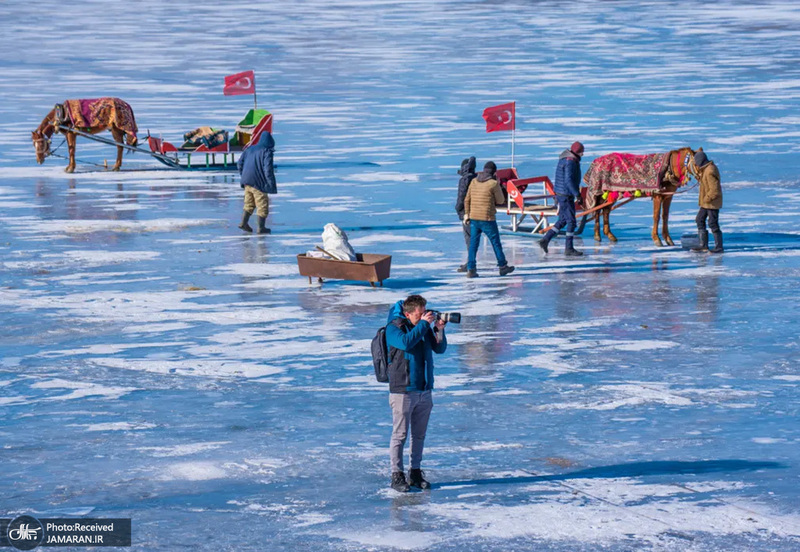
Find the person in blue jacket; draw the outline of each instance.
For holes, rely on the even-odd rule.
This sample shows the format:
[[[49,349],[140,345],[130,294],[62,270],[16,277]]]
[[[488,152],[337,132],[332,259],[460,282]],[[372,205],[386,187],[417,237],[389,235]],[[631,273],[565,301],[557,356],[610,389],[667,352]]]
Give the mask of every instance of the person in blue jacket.
[[[432,392],[434,384],[434,372],[433,353],[441,354],[445,352],[447,344],[444,330],[446,323],[436,318],[433,312],[426,310],[427,301],[421,295],[411,295],[404,301],[399,301],[390,308],[386,330],[386,339],[389,355],[388,367],[390,390],[389,401],[393,418],[393,429],[390,442],[391,488],[406,493],[411,485],[425,490],[430,488],[430,484],[424,477],[421,466],[425,437],[432,408]],[[409,481],[405,478],[403,466],[403,451],[409,427],[411,428]]]
[[[246,149],[239,159],[237,165],[241,178],[241,187],[245,190],[243,218],[239,228],[247,232],[254,232],[248,221],[254,210],[258,209],[258,234],[270,234],[270,229],[265,227],[266,219],[269,213],[269,199],[267,194],[277,194],[277,188],[274,170],[274,158],[275,141],[269,132],[263,132],[257,144]]]
[[[566,232],[565,255],[569,257],[583,256],[583,253],[574,249],[574,233],[576,225],[575,208],[576,199],[580,200],[580,189],[581,175],[580,162],[584,152],[584,147],[582,143],[577,141],[572,144],[571,148],[561,153],[556,170],[554,189],[558,205],[559,218],[555,224],[538,243],[541,248],[547,254],[550,240],[566,225]]]

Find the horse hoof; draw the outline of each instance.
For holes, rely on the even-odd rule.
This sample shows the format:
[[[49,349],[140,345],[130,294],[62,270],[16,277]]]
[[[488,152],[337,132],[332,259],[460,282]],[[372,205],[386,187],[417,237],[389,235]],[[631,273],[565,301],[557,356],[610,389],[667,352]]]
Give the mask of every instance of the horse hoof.
[[[670,239],[672,238],[665,238],[665,241],[668,246],[674,246],[674,242]]]
[[[663,245],[664,245],[660,239],[654,239],[653,241],[654,245],[659,247],[663,247]]]
[[[70,167],[68,166],[65,170],[66,173],[73,173],[75,169],[74,167]]]
[[[110,170],[113,172],[119,172],[120,170],[120,168],[118,167],[114,167]]]
[[[607,236],[610,242],[613,243],[617,243],[618,241],[618,239],[612,234],[608,234]]]

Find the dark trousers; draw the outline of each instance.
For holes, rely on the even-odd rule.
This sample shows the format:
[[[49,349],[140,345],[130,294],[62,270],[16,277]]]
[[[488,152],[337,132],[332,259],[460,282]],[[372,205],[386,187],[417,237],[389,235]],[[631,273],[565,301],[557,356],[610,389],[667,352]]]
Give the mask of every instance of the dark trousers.
[[[469,248],[471,240],[471,223],[463,223],[463,216],[461,223],[466,246]]]
[[[476,259],[477,253],[480,243],[480,238],[482,233],[486,234],[494,250],[497,261],[499,267],[503,267],[508,264],[504,254],[500,240],[498,226],[496,221],[485,221],[471,220],[470,223],[471,238],[467,266],[469,270],[476,271]]]
[[[566,226],[566,237],[573,237],[576,226],[575,196],[566,196],[558,195],[556,196],[559,208],[559,216],[557,221],[554,225],[555,230],[559,231]]]
[[[712,232],[717,232],[720,230],[719,225],[719,209],[707,209],[701,207],[696,217],[696,222],[699,232],[706,231],[706,218],[708,221],[708,227]]]

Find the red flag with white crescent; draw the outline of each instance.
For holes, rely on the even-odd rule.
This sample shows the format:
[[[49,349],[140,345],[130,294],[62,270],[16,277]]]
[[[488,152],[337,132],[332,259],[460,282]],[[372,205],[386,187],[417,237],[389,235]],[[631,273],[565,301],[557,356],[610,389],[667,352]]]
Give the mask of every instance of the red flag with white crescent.
[[[225,83],[223,91],[224,95],[240,95],[255,94],[255,86],[254,71],[248,71],[228,76],[225,77]]]
[[[486,108],[483,112],[483,117],[486,122],[486,132],[503,131],[515,130],[515,102],[512,102]]]

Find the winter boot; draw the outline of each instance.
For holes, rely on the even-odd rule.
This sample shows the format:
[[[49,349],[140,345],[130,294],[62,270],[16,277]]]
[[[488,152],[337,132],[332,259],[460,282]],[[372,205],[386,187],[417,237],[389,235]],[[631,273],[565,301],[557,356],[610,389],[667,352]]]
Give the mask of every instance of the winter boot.
[[[578,257],[583,255],[582,252],[574,249],[573,242],[574,238],[571,236],[567,236],[565,242],[566,240],[565,249],[565,256],[570,257]]]
[[[252,213],[248,213],[247,211],[244,211],[243,214],[242,222],[241,223],[238,227],[243,230],[247,232],[253,232],[252,226],[251,228],[248,223],[250,217]]]
[[[724,251],[723,246],[723,242],[721,229],[713,232],[714,241],[715,245],[713,249],[710,250],[711,253],[721,253]]]
[[[417,487],[424,490],[430,489],[431,485],[424,477],[424,472],[420,469],[410,469],[409,474],[409,479],[408,483],[410,486]]]
[[[391,488],[399,492],[408,492],[410,489],[403,472],[393,472],[391,480]]]
[[[477,270],[468,270],[466,274],[466,277],[469,278],[477,278],[478,276]]]
[[[499,270],[499,274],[500,276],[504,276],[511,273],[515,270],[515,267],[510,265],[505,265],[507,266],[500,267]]]
[[[257,233],[260,234],[270,234],[271,230],[270,229],[265,227],[266,218],[264,217],[260,217],[259,215],[258,220],[258,229]]]
[[[467,272],[468,268],[466,263],[461,265],[460,265],[456,272],[463,273]]]
[[[539,246],[543,251],[546,255],[548,252],[548,245],[552,238],[556,235],[555,231],[551,229],[545,235],[538,243]]]
[[[700,242],[698,246],[691,248],[691,251],[698,252],[708,252],[708,244],[709,240],[708,231],[703,230],[699,230],[698,235]]]

